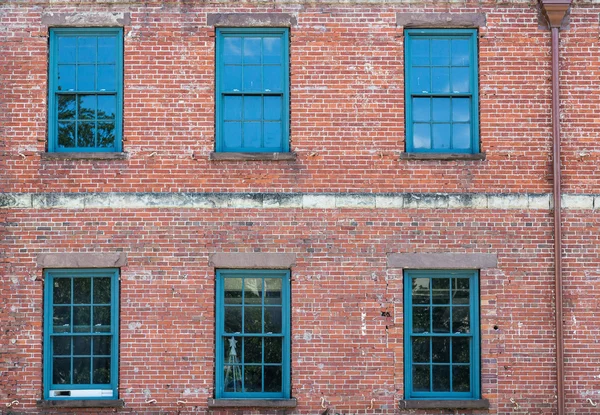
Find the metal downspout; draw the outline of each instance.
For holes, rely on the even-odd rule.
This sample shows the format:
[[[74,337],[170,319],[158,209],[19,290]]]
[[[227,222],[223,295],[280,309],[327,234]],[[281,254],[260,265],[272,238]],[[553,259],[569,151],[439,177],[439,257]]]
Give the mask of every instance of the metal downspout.
[[[564,361],[563,307],[562,251],[562,237],[561,226],[562,222],[561,207],[561,159],[560,114],[559,63],[560,54],[559,43],[559,37],[560,25],[570,6],[572,0],[541,0],[542,10],[546,15],[550,24],[551,30],[552,72],[552,123],[553,145],[553,190],[554,212],[554,248],[555,270],[555,314],[556,336],[556,365],[557,387],[557,415],[565,415]]]

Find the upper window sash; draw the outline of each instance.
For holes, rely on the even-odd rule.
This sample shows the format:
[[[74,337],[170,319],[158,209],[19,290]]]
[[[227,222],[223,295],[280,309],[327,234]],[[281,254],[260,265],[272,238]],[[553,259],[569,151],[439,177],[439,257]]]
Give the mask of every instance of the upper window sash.
[[[406,152],[443,153],[479,153],[478,73],[477,44],[477,29],[405,29],[405,76]]]
[[[118,152],[122,150],[123,39],[123,28],[50,28],[49,84],[48,111],[49,116],[48,129],[49,139],[48,152]]]

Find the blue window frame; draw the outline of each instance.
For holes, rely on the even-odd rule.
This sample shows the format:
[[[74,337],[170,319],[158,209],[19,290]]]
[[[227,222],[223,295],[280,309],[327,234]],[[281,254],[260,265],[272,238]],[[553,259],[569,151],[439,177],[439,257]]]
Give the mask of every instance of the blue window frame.
[[[405,399],[480,399],[480,380],[479,304],[478,271],[461,271],[437,270],[433,271],[413,270],[404,272],[404,292],[405,322],[404,329],[405,377]]]
[[[477,29],[406,29],[405,34],[405,89],[406,111],[406,152],[451,153],[479,153]]]
[[[216,152],[289,152],[289,85],[288,28],[216,28]]]
[[[53,269],[45,271],[44,348],[44,397],[49,400],[70,399],[117,399],[118,367],[118,269]]]
[[[290,272],[283,270],[217,270],[216,357],[216,398],[290,398]]]
[[[122,110],[123,44],[123,28],[51,28],[50,33],[49,93],[49,152],[110,152],[121,151]]]

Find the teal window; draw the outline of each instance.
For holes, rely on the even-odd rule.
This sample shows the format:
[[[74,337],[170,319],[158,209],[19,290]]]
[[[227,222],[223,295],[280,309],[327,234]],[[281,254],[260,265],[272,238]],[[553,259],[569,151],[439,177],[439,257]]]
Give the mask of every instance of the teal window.
[[[479,153],[478,96],[477,29],[407,29],[405,33],[405,71],[406,127],[407,133],[406,152],[455,153]]]
[[[480,371],[479,316],[478,273],[474,271],[415,271],[405,271],[404,277],[405,337],[405,399],[479,399],[480,389],[479,383]]]
[[[289,152],[289,103],[288,28],[217,28],[216,47],[216,152]]]
[[[118,367],[118,269],[54,269],[45,271],[44,348],[44,399],[117,399]]]
[[[122,95],[123,70],[122,55],[122,28],[93,28],[89,29],[77,28],[51,28],[50,34],[49,101],[49,140],[48,151],[53,152],[110,152],[121,151]]]
[[[216,357],[216,398],[290,398],[290,392],[290,291],[290,271],[278,270],[217,270],[217,305],[216,322],[217,326]]]

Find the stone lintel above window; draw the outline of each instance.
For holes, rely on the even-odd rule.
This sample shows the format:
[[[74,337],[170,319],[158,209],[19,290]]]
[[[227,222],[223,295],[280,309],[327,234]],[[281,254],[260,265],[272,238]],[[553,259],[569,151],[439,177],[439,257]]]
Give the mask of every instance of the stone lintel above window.
[[[289,269],[296,264],[296,254],[280,253],[212,253],[209,258],[209,265],[218,268],[237,268],[250,269],[254,268],[263,269]]]
[[[486,17],[485,13],[438,13],[416,12],[411,12],[407,13],[396,13],[396,27],[415,28],[421,27],[426,28],[477,28],[486,26]]]
[[[64,13],[44,12],[41,17],[42,25],[56,27],[121,27],[130,25],[130,13],[116,12],[89,12],[81,11],[74,13]]]
[[[127,266],[127,257],[126,253],[120,252],[116,253],[47,253],[39,254],[37,258],[37,263],[39,267],[44,268],[113,268]]]
[[[291,27],[297,25],[297,17],[286,13],[207,13],[207,26],[250,27]]]

